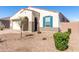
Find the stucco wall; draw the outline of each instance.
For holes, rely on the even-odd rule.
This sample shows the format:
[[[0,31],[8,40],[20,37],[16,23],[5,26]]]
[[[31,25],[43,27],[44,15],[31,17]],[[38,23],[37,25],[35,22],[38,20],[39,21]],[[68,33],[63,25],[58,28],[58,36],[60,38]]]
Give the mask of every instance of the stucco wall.
[[[67,31],[69,27],[70,29],[71,27],[72,32],[78,31],[79,33],[79,22],[71,22],[67,23],[69,22],[65,23],[62,22],[60,27],[61,29],[61,31]]]
[[[19,17],[26,17],[24,16],[28,17],[29,21],[28,19],[29,22],[28,27],[29,27],[29,31],[31,31],[30,23],[32,20],[32,11],[26,10],[21,9],[23,10],[21,10],[15,14],[15,15],[10,18],[11,21],[10,26],[11,27],[15,27],[13,28],[11,29],[17,30],[21,30],[19,24],[18,25],[16,21],[13,25],[12,20],[16,19],[16,20],[21,18]],[[17,26],[15,26],[15,25],[16,25]]]
[[[53,26],[54,28],[58,28],[59,26],[59,13],[55,12],[51,11],[53,12],[49,11],[43,10],[35,8],[29,8],[31,7],[27,8],[35,11],[36,11],[40,13],[40,22],[39,20],[40,24],[40,27],[43,27],[43,17],[46,16],[53,16]]]
[[[16,30],[20,30],[20,24],[19,26],[18,21],[13,21],[12,24],[13,25],[12,29]]]
[[[40,14],[40,27],[43,27],[43,17],[48,16],[53,16],[53,26],[54,28],[58,28],[59,27],[59,23],[57,22],[59,22],[59,18],[57,13],[48,12],[44,12]]]
[[[29,21],[32,21],[31,17],[32,19],[32,11],[28,10],[22,10],[24,9],[21,10],[15,14],[15,15],[10,18],[11,19],[20,19],[18,18],[27,16],[29,19]]]

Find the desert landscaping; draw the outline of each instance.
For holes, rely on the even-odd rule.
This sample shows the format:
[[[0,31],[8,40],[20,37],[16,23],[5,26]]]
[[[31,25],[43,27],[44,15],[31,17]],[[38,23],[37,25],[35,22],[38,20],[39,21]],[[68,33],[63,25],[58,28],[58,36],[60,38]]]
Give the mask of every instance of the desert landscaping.
[[[17,31],[9,29],[5,29],[1,31],[0,32],[0,51],[3,52],[17,52],[15,51],[20,52],[61,52],[55,48],[55,45],[53,35],[54,32],[50,31],[46,31],[48,32],[44,31],[40,33],[34,32],[28,32],[26,31],[22,32],[22,33],[23,34],[21,39],[21,35],[21,31]],[[70,36],[69,42],[68,46],[69,44],[69,48],[66,50],[64,51],[69,52],[74,52],[79,51],[79,36],[78,38],[79,34],[79,22],[73,22],[71,23],[63,23],[62,22],[63,26],[61,26],[61,30],[64,31],[68,30],[67,29],[67,28],[71,28],[72,30],[72,32]]]
[[[3,41],[3,42],[0,43],[0,51],[26,51],[26,52],[31,52],[31,51],[55,51],[56,50],[54,46],[54,43],[52,38],[53,38],[53,35],[52,32],[49,32],[49,33],[48,32],[44,32],[40,34],[37,34],[37,32],[34,32],[34,33],[24,32],[23,35],[21,39],[20,32],[15,33],[15,31],[14,32],[12,31],[12,33],[1,34],[0,36]],[[8,31],[4,30],[4,33],[5,31],[8,32]],[[10,31],[10,30],[9,30]],[[48,33],[48,34],[47,33]]]

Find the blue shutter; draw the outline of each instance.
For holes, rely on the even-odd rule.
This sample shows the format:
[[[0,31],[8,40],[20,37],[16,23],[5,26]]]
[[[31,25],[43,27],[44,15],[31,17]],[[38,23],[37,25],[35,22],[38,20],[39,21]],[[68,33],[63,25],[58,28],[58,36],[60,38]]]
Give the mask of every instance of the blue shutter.
[[[45,16],[43,19],[43,29],[45,26]]]
[[[50,27],[52,28],[53,27],[52,24],[53,24],[52,21],[52,16],[50,16]]]
[[[53,29],[53,19],[51,15],[50,17],[50,22],[51,32]]]

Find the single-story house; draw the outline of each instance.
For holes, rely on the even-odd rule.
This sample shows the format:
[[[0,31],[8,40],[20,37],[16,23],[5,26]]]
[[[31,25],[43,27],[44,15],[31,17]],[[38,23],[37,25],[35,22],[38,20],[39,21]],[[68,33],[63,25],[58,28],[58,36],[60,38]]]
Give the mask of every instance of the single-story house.
[[[2,26],[6,28],[10,28],[10,17],[3,17],[5,18],[0,18],[0,27],[2,27]]]
[[[27,7],[29,8],[24,8],[19,11],[14,15],[10,18],[10,28],[14,30],[21,30],[21,25],[22,25],[22,30],[27,31],[32,31],[30,32],[39,31],[59,31],[60,29],[60,23],[63,22],[69,22],[69,21],[61,12],[50,10],[36,8],[32,7]],[[23,26],[21,23],[21,21],[25,21],[23,23]]]

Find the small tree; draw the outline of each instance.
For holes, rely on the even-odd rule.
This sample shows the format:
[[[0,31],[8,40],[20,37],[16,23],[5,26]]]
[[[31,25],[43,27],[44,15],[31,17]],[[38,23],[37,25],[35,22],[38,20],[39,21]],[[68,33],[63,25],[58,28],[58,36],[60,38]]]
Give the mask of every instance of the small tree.
[[[21,31],[21,36],[20,36],[22,40],[22,23],[23,17],[20,17],[20,21],[19,19],[20,22],[19,23]]]
[[[22,39],[22,34],[24,23],[25,25],[26,20],[28,20],[28,18],[26,17],[20,17],[20,23],[19,23],[21,30],[21,37]]]

